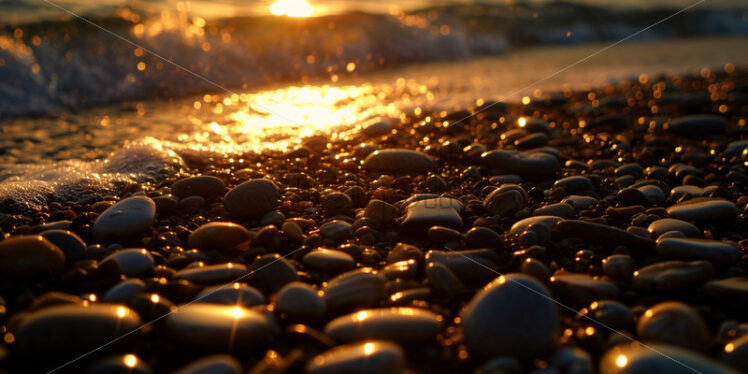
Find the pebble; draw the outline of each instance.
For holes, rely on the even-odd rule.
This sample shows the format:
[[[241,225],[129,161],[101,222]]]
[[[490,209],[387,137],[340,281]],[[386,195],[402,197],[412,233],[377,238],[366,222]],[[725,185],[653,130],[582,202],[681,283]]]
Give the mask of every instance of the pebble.
[[[194,300],[196,302],[229,305],[236,305],[248,308],[255,306],[266,304],[265,298],[261,292],[255,288],[241,283],[234,283],[229,286],[223,285],[206,288],[197,295]]]
[[[533,216],[535,217],[526,218],[519,221],[513,224],[509,230],[509,234],[514,235],[520,234],[528,229],[531,225],[538,224],[544,224],[549,227],[553,227],[563,218],[554,216]]]
[[[655,243],[652,239],[645,238],[618,228],[601,224],[576,220],[563,220],[556,223],[555,229],[565,237],[578,237],[583,239],[588,242],[609,247],[614,247],[620,245],[626,246],[633,250],[653,250],[655,247]]]
[[[604,280],[595,278],[586,274],[557,274],[550,278],[550,287],[554,296],[561,300],[577,306],[588,305],[594,301],[606,299],[616,299],[619,295],[619,289],[614,283]]]
[[[700,286],[709,280],[715,272],[714,266],[710,263],[706,261],[695,261],[691,262],[673,261],[665,261],[646,266],[634,272],[632,283],[633,288],[638,290],[655,292],[668,292],[684,290],[695,288]]]
[[[226,193],[223,199],[223,204],[226,210],[233,216],[240,218],[260,217],[266,213],[272,211],[278,206],[280,197],[280,191],[277,185],[273,182],[267,179],[253,179],[240,184]]]
[[[450,298],[458,294],[458,293],[462,288],[462,283],[446,265],[436,262],[429,262],[425,270],[427,280],[427,284],[435,295]]]
[[[38,235],[31,235],[13,237],[0,241],[0,274],[4,277],[30,277],[41,273],[58,274],[64,270],[65,264],[65,257],[62,251],[56,246],[46,239]]]
[[[253,262],[250,267],[249,283],[269,295],[275,293],[287,284],[299,280],[299,276],[296,269],[289,261],[277,254],[268,254],[262,256]]]
[[[303,256],[302,263],[309,268],[320,271],[331,273],[340,273],[355,268],[356,263],[353,257],[346,253],[341,251],[329,249],[316,249]]]
[[[617,330],[629,330],[635,325],[634,315],[631,309],[625,305],[617,301],[611,300],[593,301],[589,307],[582,309],[579,314],[580,320],[591,319],[609,328]]]
[[[634,270],[634,262],[631,256],[623,254],[614,254],[603,259],[602,264],[603,273],[614,280],[627,281],[631,280]]]
[[[496,215],[505,216],[513,214],[524,207],[528,198],[519,191],[515,189],[496,189],[484,199],[483,204],[489,214]]]
[[[390,122],[384,121],[379,121],[364,127],[361,131],[362,134],[367,137],[378,137],[390,134],[394,126]]]
[[[685,349],[663,344],[649,344],[645,347],[638,343],[628,343],[613,347],[600,359],[600,374],[629,374],[652,373],[684,373],[717,374],[738,374],[738,372],[699,354]]]
[[[502,248],[506,245],[500,234],[492,229],[485,227],[472,227],[464,236],[464,242],[467,248]]]
[[[392,223],[399,216],[399,212],[398,208],[384,201],[375,199],[371,199],[367,205],[364,212],[364,217],[370,220],[375,224],[380,225],[384,225]]]
[[[734,219],[737,213],[737,208],[734,203],[723,199],[713,198],[696,198],[684,202],[673,205],[667,208],[667,212],[671,217],[688,221],[726,221]]]
[[[138,374],[148,374],[152,373],[149,365],[136,355],[132,354],[127,354],[123,355],[111,356],[99,360],[89,367],[86,373],[89,374],[108,374],[115,373]]]
[[[658,304],[648,309],[638,321],[636,330],[639,337],[645,341],[650,341],[678,346],[696,351],[703,352],[709,349],[712,339],[711,334],[703,319],[693,308],[681,302],[667,301]]]
[[[405,233],[421,234],[425,234],[430,227],[435,226],[443,226],[456,229],[462,228],[462,219],[459,212],[463,209],[463,204],[458,200],[446,197],[434,198],[416,201],[409,204],[405,207],[406,212],[403,220],[400,225],[401,231]]]
[[[108,303],[128,303],[133,298],[146,290],[146,285],[141,279],[126,279],[113,286],[102,296],[101,301]]]
[[[117,251],[103,259],[101,262],[113,261],[117,263],[123,274],[129,277],[137,277],[142,276],[151,271],[155,264],[154,259],[146,249],[125,249]]]
[[[192,196],[199,196],[207,200],[209,200],[217,198],[223,194],[226,188],[224,182],[220,179],[214,176],[197,176],[180,179],[171,186],[171,193],[176,196],[182,199]]]
[[[79,259],[84,256],[86,252],[86,244],[79,236],[68,230],[56,229],[52,229],[41,232],[40,235],[51,243],[61,249],[67,261]]]
[[[695,238],[702,237],[701,232],[698,227],[688,222],[682,220],[671,218],[662,218],[664,219],[659,219],[653,222],[648,226],[648,230],[655,238],[667,232],[676,231],[683,233],[686,237]]]
[[[431,262],[440,263],[448,267],[454,275],[458,277],[463,283],[471,285],[482,285],[496,277],[496,273],[493,269],[496,265],[498,259],[496,253],[491,249],[476,249],[472,250],[464,250],[459,252],[449,251],[431,250],[426,253],[426,262]]]
[[[375,305],[385,298],[385,278],[380,274],[370,268],[360,268],[340,275],[329,281],[322,291],[326,302],[329,309],[345,309],[357,307],[370,307]]]
[[[363,169],[372,171],[402,173],[407,172],[421,173],[425,173],[437,167],[437,163],[429,155],[416,151],[405,149],[385,149],[375,151],[366,157],[363,164]]]
[[[354,313],[335,318],[326,325],[324,330],[327,335],[339,342],[346,342],[362,340],[375,339],[394,341],[403,344],[428,342],[434,340],[441,327],[441,317],[433,312],[417,308],[403,307],[361,310]]]
[[[63,359],[67,362],[77,354],[82,354],[99,347],[139,327],[141,323],[141,319],[136,312],[124,306],[115,304],[100,304],[94,303],[87,306],[70,304],[48,307],[32,313],[25,318],[14,331],[15,339],[14,348],[26,355],[33,355],[38,360],[41,354],[64,355]],[[137,338],[137,333],[131,335]]]
[[[694,136],[706,136],[724,133],[727,126],[727,121],[722,117],[714,115],[700,114],[702,115],[691,115],[678,118],[667,123],[665,127],[667,132],[675,135],[691,137]]]
[[[257,347],[269,339],[272,331],[271,324],[265,315],[260,312],[238,306],[199,303],[185,305],[169,314],[165,323],[167,331],[179,344],[187,347],[210,350],[235,351],[247,351]]]
[[[318,355],[310,360],[306,366],[306,374],[347,374],[351,373],[364,374],[388,374],[401,372],[405,365],[405,352],[396,344],[384,341],[367,341],[365,342],[353,343],[339,346]]]
[[[241,277],[246,276],[249,271],[244,265],[233,263],[224,263],[222,264],[208,265],[191,268],[186,268],[175,273],[173,278],[187,280],[194,283],[201,284],[213,284],[224,283],[234,281],[239,281]]]
[[[710,281],[705,284],[703,288],[706,293],[713,298],[719,301],[722,301],[728,304],[733,303],[737,306],[744,306],[748,305],[748,278],[742,277],[732,277],[730,278]]]
[[[509,173],[516,174],[528,179],[548,179],[553,177],[561,168],[558,159],[554,156],[544,152],[530,151],[532,152],[516,152],[500,150],[495,150],[483,154],[482,159],[484,166],[491,168],[499,169]]]
[[[656,251],[663,256],[668,258],[686,260],[704,260],[709,261],[717,265],[729,265],[736,264],[740,258],[740,252],[738,246],[734,243],[725,242],[705,239],[685,238],[660,238],[657,241]]]
[[[532,214],[534,216],[555,216],[565,218],[571,218],[575,215],[576,211],[574,207],[570,204],[561,202],[563,203],[559,203],[551,204],[535,209]]]
[[[337,241],[345,239],[352,235],[352,227],[350,223],[337,219],[327,222],[320,226],[319,230],[321,235],[327,238]]]
[[[571,204],[575,209],[580,210],[585,210],[598,203],[598,199],[589,196],[575,195],[571,195],[562,199],[561,203]]]
[[[120,238],[127,238],[136,236],[151,227],[155,220],[156,216],[156,207],[154,202],[150,198],[143,196],[134,196],[123,200],[108,208],[94,221],[92,233],[97,239]]]
[[[241,364],[231,355],[223,354],[218,354],[201,358],[194,361],[176,371],[175,374],[240,374],[243,372]]]
[[[503,355],[517,357],[524,360],[538,356],[550,350],[554,345],[559,333],[559,318],[556,306],[547,288],[532,277],[520,274],[510,274],[495,279],[476,294],[461,313],[463,324],[463,335],[468,349],[487,357]]]
[[[562,188],[568,193],[573,193],[583,191],[593,190],[593,185],[590,179],[584,176],[570,176],[559,179],[555,181],[553,187],[556,188]]]
[[[291,318],[295,319],[310,320],[315,320],[323,318],[326,314],[327,307],[325,301],[317,290],[310,285],[300,282],[292,282],[285,285],[278,293],[276,301],[276,310],[280,313],[285,313]]]

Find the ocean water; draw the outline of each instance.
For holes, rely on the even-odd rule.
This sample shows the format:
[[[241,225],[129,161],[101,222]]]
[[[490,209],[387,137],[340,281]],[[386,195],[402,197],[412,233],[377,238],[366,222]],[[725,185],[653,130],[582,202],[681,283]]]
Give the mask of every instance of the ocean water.
[[[448,62],[412,65],[354,76],[342,76],[335,82],[320,78],[301,85],[270,85],[256,89],[132,101],[43,117],[6,119],[2,124],[3,135],[0,139],[0,200],[4,210],[15,211],[40,207],[50,198],[66,201],[83,201],[134,182],[155,181],[184,167],[189,161],[217,157],[229,159],[243,154],[269,150],[286,151],[298,146],[305,136],[322,135],[333,139],[349,137],[367,124],[381,120],[392,120],[429,110],[452,110],[473,107],[483,101],[496,100],[518,102],[524,98],[534,100],[565,91],[596,87],[626,79],[655,78],[660,74],[699,74],[703,68],[718,70],[728,65],[748,67],[748,36],[642,41],[622,44],[556,75],[559,70],[604,48],[607,44],[590,44],[579,46],[549,46],[526,49],[504,55]],[[186,75],[182,79],[198,79]]]
[[[0,211],[11,212],[39,208],[51,199],[80,203],[134,182],[156,181],[194,161],[210,157],[237,158],[242,154],[269,150],[286,151],[298,146],[304,136],[321,135],[334,139],[347,138],[369,123],[426,112],[469,108],[487,100],[533,100],[564,91],[660,74],[698,74],[702,68],[723,69],[728,64],[748,67],[748,18],[742,9],[706,7],[690,11],[561,73],[557,71],[674,12],[670,9],[643,7],[609,9],[581,3],[503,3],[467,6],[450,2],[412,10],[393,8],[384,13],[365,12],[361,1],[353,14],[345,10],[311,18],[276,17],[245,12],[227,17],[200,17],[188,9],[133,8],[141,2],[100,1],[96,7],[83,9],[95,23],[138,45],[128,43],[79,20],[39,11],[39,1],[16,2],[0,1],[5,26],[0,28]],[[149,50],[201,76],[203,80],[149,54]],[[76,8],[88,3],[71,1],[59,4]]]

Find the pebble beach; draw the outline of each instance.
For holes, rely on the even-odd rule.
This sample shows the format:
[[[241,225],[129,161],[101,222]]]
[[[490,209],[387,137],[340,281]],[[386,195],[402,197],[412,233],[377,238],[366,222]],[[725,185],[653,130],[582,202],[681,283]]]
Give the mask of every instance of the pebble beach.
[[[342,139],[319,134],[303,138],[297,147],[220,157],[186,158],[183,167],[145,182],[120,185],[76,204],[53,197],[39,208],[24,210],[4,201],[0,222],[0,372],[141,373],[492,373],[578,374],[679,373],[748,373],[748,69],[731,65],[694,74],[652,76],[579,90],[551,93],[524,103],[482,101],[459,110],[422,112],[371,124]]]

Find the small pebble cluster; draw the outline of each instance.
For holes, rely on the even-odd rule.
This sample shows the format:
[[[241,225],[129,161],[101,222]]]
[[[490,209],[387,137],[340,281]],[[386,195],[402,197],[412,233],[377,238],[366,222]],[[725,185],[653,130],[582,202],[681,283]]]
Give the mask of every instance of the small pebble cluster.
[[[748,73],[738,69],[731,74],[661,77],[644,81],[628,81],[594,90],[553,95],[524,104],[484,103],[464,111],[427,113],[398,122],[376,122],[348,140],[313,135],[295,150],[189,160],[188,169],[155,183],[131,185],[83,203],[49,202],[45,210],[0,215],[0,335],[0,373],[52,371],[82,373],[448,373],[452,372],[565,374],[684,373],[748,373]]]

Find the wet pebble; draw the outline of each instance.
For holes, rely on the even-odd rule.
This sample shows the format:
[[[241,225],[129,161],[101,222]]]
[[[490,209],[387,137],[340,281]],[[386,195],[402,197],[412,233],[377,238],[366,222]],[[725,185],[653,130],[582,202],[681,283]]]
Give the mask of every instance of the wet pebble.
[[[222,285],[213,287],[209,287],[200,292],[195,298],[195,302],[229,305],[237,305],[247,308],[265,304],[265,298],[261,292],[253,287],[240,283],[234,283],[230,285]]]
[[[699,314],[692,308],[686,304],[679,302],[669,301],[660,303],[648,309],[637,323],[637,335],[645,341],[651,341],[679,346],[696,351],[702,352],[707,350],[711,344],[712,337],[707,325]]]
[[[272,330],[270,323],[265,315],[257,311],[237,306],[197,303],[182,306],[166,318],[166,328],[168,332],[180,344],[197,349],[232,351],[246,351],[259,346],[269,338]]]
[[[699,354],[688,350],[663,344],[652,344],[645,347],[638,343],[628,343],[611,348],[601,359],[599,365],[601,374],[629,374],[652,373],[691,373],[695,371],[702,374],[738,374],[738,372]]]
[[[545,179],[553,177],[560,169],[560,165],[558,160],[555,156],[542,152],[516,152],[500,150],[495,150],[483,154],[482,159],[483,163],[486,167],[498,169],[530,179]]]
[[[393,172],[400,173],[408,171],[418,173],[424,173],[435,168],[437,164],[429,155],[416,151],[405,149],[384,149],[375,151],[365,158],[363,165],[364,169],[385,172]]]
[[[330,249],[316,249],[306,254],[302,259],[302,263],[309,268],[320,271],[332,273],[338,273],[353,269],[355,266],[355,261],[352,256],[344,252]]]
[[[392,308],[361,310],[351,314],[339,317],[329,322],[325,327],[325,333],[337,341],[346,342],[359,340],[376,339],[389,340],[404,344],[409,343],[427,342],[435,338],[440,329],[441,323],[441,317],[429,311],[416,308],[398,307]]]
[[[113,261],[117,263],[123,274],[129,277],[138,277],[146,274],[152,270],[155,264],[154,259],[146,249],[123,249],[115,252],[103,259],[101,262]]]
[[[400,225],[401,229],[404,233],[421,234],[425,234],[428,229],[433,226],[443,226],[458,229],[462,227],[462,219],[459,212],[463,209],[463,204],[456,199],[445,197],[426,199],[413,202],[407,205],[405,216]]]
[[[40,235],[56,246],[60,248],[68,261],[77,259],[83,256],[86,252],[86,244],[80,237],[71,231],[59,229],[52,229],[41,232]]]
[[[688,222],[682,220],[671,218],[664,218],[652,222],[648,227],[649,232],[656,237],[657,237],[667,232],[676,231],[683,233],[687,237],[695,238],[701,236],[701,232],[698,227]]]
[[[182,199],[192,196],[198,196],[207,200],[214,199],[223,194],[226,187],[222,180],[214,176],[195,176],[181,179],[174,183],[171,188],[171,193],[176,196]]]
[[[235,187],[225,194],[223,200],[223,204],[227,211],[233,216],[241,218],[258,217],[275,209],[279,203],[280,193],[278,186],[273,182],[267,179],[254,179],[245,182]]]
[[[116,238],[126,238],[138,235],[150,227],[155,220],[156,212],[156,207],[154,202],[150,198],[142,196],[135,196],[123,200],[108,208],[94,221],[93,228],[93,236],[99,239]]]
[[[739,247],[733,243],[704,239],[686,238],[661,238],[657,240],[657,252],[663,256],[669,258],[685,260],[704,260],[709,261],[717,265],[729,265],[737,263],[740,257]]]
[[[306,367],[306,374],[345,374],[349,373],[370,374],[387,374],[400,372],[405,364],[405,354],[399,346],[393,343],[382,341],[366,341],[368,342],[353,343],[339,346],[318,355],[309,361]]]
[[[248,270],[244,265],[233,263],[225,263],[223,264],[208,265],[191,268],[186,268],[179,271],[174,275],[174,279],[182,279],[199,284],[213,284],[224,283],[232,281],[237,281],[248,274]]]
[[[40,273],[58,274],[64,270],[65,262],[65,257],[62,251],[56,246],[42,236],[34,235],[14,237],[0,241],[0,275],[7,277],[27,277],[36,275]]]
[[[511,274],[495,279],[475,295],[462,312],[463,332],[466,344],[470,350],[488,357],[504,355],[527,359],[544,353],[552,348],[559,333],[559,319],[558,312],[549,292],[542,284],[529,276],[518,274]]]
[[[284,286],[278,293],[276,303],[276,310],[281,313],[285,313],[291,318],[309,320],[315,320],[324,317],[327,309],[324,299],[320,296],[320,292],[308,284],[300,282],[293,282]]]
[[[710,263],[706,261],[695,261],[691,262],[673,261],[665,261],[646,266],[635,271],[632,280],[632,285],[634,289],[645,291],[660,292],[669,292],[695,288],[710,280],[715,271],[714,266]]]
[[[344,309],[358,307],[372,307],[385,298],[385,293],[384,288],[385,280],[383,276],[370,268],[361,268],[340,275],[332,279],[328,283],[323,289],[324,298],[327,304],[330,309]]]
[[[737,213],[737,208],[734,203],[723,199],[711,198],[696,198],[684,202],[673,205],[667,208],[667,212],[671,217],[688,221],[724,221],[734,219]]]
[[[188,364],[174,373],[177,374],[242,374],[242,366],[234,357],[226,354],[216,354],[198,359]]]
[[[594,301],[606,299],[616,299],[619,295],[619,289],[614,283],[604,280],[595,278],[586,274],[557,274],[551,277],[550,287],[555,297],[578,306],[583,305],[587,305]]]

